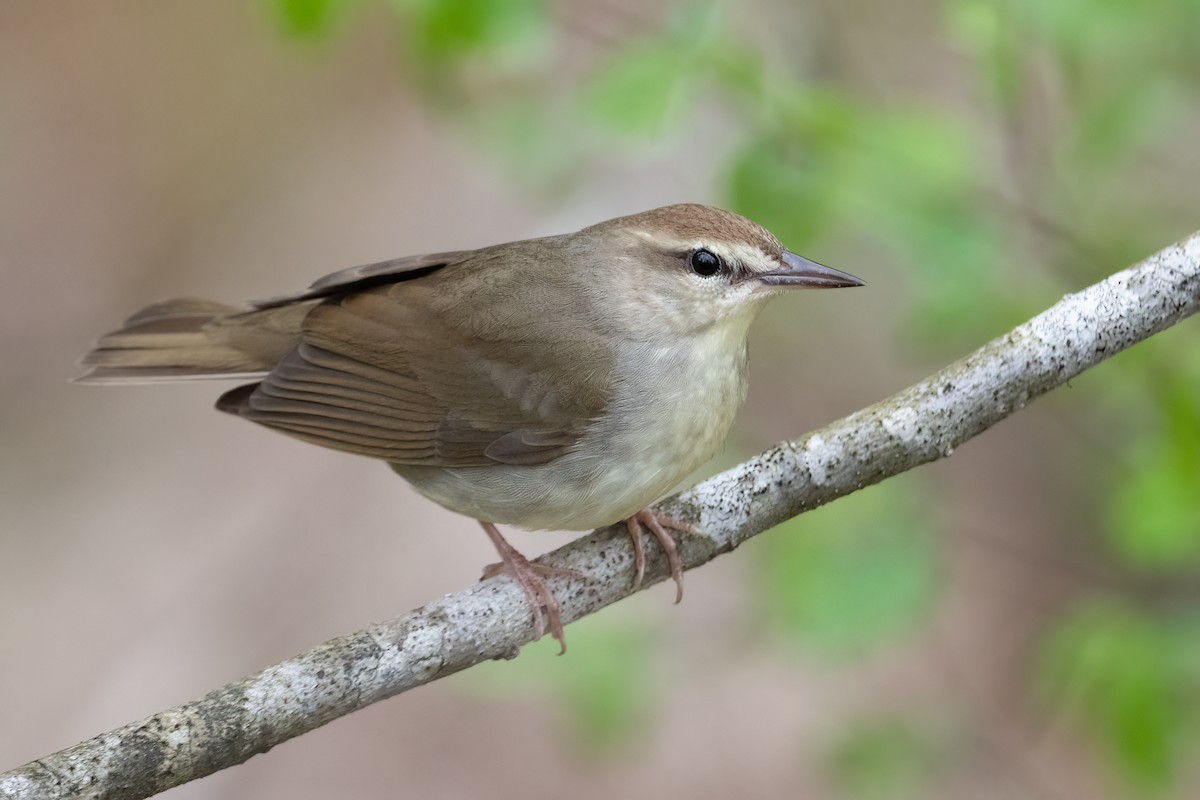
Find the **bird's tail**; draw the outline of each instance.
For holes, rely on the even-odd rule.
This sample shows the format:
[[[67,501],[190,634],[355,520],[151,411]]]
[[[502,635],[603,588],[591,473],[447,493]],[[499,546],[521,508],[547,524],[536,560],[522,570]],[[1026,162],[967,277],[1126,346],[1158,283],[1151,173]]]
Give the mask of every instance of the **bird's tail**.
[[[213,302],[194,299],[176,299],[156,303],[141,310],[125,321],[121,328],[102,337],[81,362],[89,370],[74,381],[85,383],[137,383],[202,379],[262,377],[298,342],[301,323],[312,304],[286,306],[264,310],[248,310]]]

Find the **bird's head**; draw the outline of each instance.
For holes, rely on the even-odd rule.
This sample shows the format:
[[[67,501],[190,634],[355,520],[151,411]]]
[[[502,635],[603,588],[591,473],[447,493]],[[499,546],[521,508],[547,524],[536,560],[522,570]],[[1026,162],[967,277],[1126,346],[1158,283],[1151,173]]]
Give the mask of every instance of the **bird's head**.
[[[763,227],[737,214],[701,204],[676,204],[603,222],[577,233],[589,254],[579,261],[609,272],[610,279],[602,282],[613,306],[629,326],[662,327],[680,333],[704,330],[725,322],[744,332],[766,299],[785,290],[808,288],[838,288],[864,285],[862,281],[852,275],[824,266],[784,249],[776,237]]]

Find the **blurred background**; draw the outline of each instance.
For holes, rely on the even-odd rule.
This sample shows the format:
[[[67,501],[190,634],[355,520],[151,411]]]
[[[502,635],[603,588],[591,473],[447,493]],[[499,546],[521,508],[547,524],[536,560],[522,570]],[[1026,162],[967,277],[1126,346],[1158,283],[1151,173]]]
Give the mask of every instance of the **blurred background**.
[[[558,232],[674,201],[705,201],[744,213],[771,228],[791,249],[866,278],[867,289],[777,300],[754,331],[750,398],[735,433],[708,472],[849,413],[912,383],[1049,305],[1200,227],[1200,3],[1195,0],[848,0],[701,2],[690,0],[277,0],[171,3],[39,1],[0,5],[0,420],[0,770],[197,696],[316,644],[470,584],[495,554],[475,523],[423,501],[381,464],[300,443],[210,410],[223,384],[110,388],[66,384],[92,338],[159,297],[260,298],[302,287],[328,271],[405,254],[470,247]],[[237,767],[168,793],[170,797],[570,797],[1040,798],[1191,798],[1200,795],[1200,343],[1190,321],[1100,366],[938,462],[804,516],[689,576],[682,606],[664,584],[569,628],[566,658],[548,643],[361,711]],[[570,535],[512,533],[512,542],[531,555],[563,544]]]

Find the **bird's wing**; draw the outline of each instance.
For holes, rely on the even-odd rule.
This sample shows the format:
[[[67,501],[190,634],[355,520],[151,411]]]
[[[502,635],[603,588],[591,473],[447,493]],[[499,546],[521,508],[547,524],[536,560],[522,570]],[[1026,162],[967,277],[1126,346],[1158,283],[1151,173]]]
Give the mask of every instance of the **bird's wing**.
[[[413,279],[427,275],[449,264],[458,262],[471,255],[473,251],[450,251],[445,252],[401,257],[380,262],[344,269],[325,276],[315,281],[305,290],[257,301],[252,304],[255,309],[267,309],[365,289],[376,285]]]
[[[492,301],[483,309],[471,302],[471,280],[440,273],[423,279],[383,285],[326,300],[307,315],[300,343],[262,382],[228,392],[218,405],[222,409],[317,444],[405,464],[456,466],[547,463],[567,452],[605,408],[611,392],[612,361],[599,336],[572,325],[566,332],[545,324],[547,309],[529,307],[519,294]],[[445,290],[449,280],[459,289],[455,296]],[[483,292],[494,292],[496,286],[482,282]]]

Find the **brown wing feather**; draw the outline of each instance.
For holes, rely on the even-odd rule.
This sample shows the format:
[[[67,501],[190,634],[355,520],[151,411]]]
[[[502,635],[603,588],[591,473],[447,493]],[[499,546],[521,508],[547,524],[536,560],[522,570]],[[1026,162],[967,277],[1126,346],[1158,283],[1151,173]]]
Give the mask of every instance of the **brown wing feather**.
[[[283,359],[261,384],[228,392],[218,407],[313,443],[400,463],[442,466],[546,463],[566,453],[603,409],[609,396],[611,364],[601,341],[584,331],[571,331],[571,347],[563,347],[562,332],[548,329],[535,297],[507,296],[504,325],[482,325],[458,309],[476,307],[471,301],[474,292],[494,292],[494,279],[477,277],[477,270],[458,269],[409,281],[372,287],[323,302],[306,316],[301,344]],[[455,294],[445,292],[446,281],[454,281]],[[520,331],[519,341],[508,340],[514,330]]]
[[[447,252],[407,256],[341,270],[322,277],[311,284],[306,290],[256,301],[252,304],[254,308],[265,309],[362,290],[379,284],[413,279],[427,275],[449,264],[458,262],[471,255],[473,251],[451,251]]]

